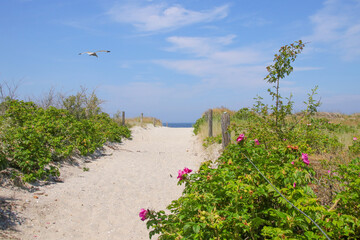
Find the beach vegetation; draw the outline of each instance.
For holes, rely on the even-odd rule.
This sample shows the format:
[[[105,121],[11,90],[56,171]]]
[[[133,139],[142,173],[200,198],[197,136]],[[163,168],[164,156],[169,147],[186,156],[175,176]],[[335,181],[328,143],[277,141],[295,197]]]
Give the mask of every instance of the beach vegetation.
[[[28,182],[50,178],[59,176],[59,162],[68,159],[72,156],[76,155],[85,156],[93,153],[107,142],[120,142],[124,138],[129,138],[131,133],[128,127],[119,125],[106,113],[102,112],[99,106],[101,102],[93,91],[89,96],[82,91],[75,95],[64,98],[63,104],[63,108],[59,108],[49,105],[45,108],[38,106],[34,102],[18,100],[7,97],[3,98],[0,104],[0,108],[2,112],[0,116],[0,170],[8,169],[12,171],[12,175],[20,177],[23,181]]]
[[[292,72],[292,63],[305,46],[302,40],[280,48],[279,53],[274,56],[274,64],[267,68],[269,75],[264,79],[273,86],[267,90],[273,101],[272,105],[265,104],[260,96],[256,98],[253,108],[244,108],[233,114],[229,129],[234,135],[233,140],[225,149],[222,154],[215,162],[209,161],[203,162],[198,170],[181,176],[177,183],[186,185],[181,196],[166,207],[168,211],[149,209],[141,216],[150,231],[150,238],[156,234],[159,239],[309,239],[357,239],[360,234],[360,143],[360,128],[358,115],[350,116],[343,120],[327,118],[324,113],[317,113],[320,103],[317,99],[317,87],[311,90],[306,101],[304,110],[298,113],[293,113],[294,104],[291,97],[283,98],[279,92],[280,80]],[[198,133],[201,126],[206,121],[203,116],[196,127]],[[346,121],[351,124],[342,124]]]

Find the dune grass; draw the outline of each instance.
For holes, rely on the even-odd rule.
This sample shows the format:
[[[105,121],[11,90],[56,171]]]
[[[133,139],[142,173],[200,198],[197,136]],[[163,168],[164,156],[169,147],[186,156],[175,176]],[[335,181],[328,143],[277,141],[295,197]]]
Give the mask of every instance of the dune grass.
[[[353,142],[353,137],[360,137],[360,114],[358,113],[353,114],[349,115],[338,113],[319,112],[315,114],[315,118],[323,119],[322,118],[328,119],[330,123],[336,124],[340,124],[341,127],[336,131],[331,133],[326,133],[332,136],[336,135],[340,142],[344,144],[344,148],[347,149]],[[237,112],[224,107],[213,109],[213,139],[222,134],[221,129],[221,115],[225,112],[229,113],[231,118],[231,123],[241,124],[241,120],[232,117]],[[209,134],[208,136],[209,128],[207,118],[207,111],[201,117],[206,119],[203,120],[199,126],[199,129],[197,134],[202,141],[209,141]],[[231,132],[231,139],[233,143],[235,137],[234,132]],[[209,142],[214,142],[213,140]]]
[[[126,118],[125,120],[125,124],[129,127],[139,126],[144,127],[148,124],[154,124],[154,126],[162,126],[162,124],[161,120],[158,119],[153,117],[146,117],[144,116],[142,121],[141,122],[141,117],[130,118]],[[116,120],[119,121],[121,121],[121,119]],[[155,120],[155,125],[154,122],[154,118]]]

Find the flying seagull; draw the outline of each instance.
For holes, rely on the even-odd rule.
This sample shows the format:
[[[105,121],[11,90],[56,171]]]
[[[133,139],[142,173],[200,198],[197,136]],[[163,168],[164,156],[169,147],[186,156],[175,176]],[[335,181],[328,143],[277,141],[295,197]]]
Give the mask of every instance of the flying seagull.
[[[80,54],[78,55],[87,54],[90,56],[94,56],[98,57],[99,56],[95,53],[100,52],[104,52],[108,53],[111,51],[105,50],[98,50],[100,51],[91,52],[87,51],[89,52],[78,53]]]

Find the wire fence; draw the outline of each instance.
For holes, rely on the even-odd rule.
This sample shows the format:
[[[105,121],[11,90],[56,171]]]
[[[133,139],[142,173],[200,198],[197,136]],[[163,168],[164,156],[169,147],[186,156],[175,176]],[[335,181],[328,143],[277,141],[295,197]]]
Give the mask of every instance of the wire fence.
[[[273,188],[277,193],[293,207],[302,214],[315,224],[316,226],[328,240],[331,240],[328,236],[318,224],[311,218],[301,210],[298,208],[293,204],[277,189],[263,174],[257,167],[246,155],[242,153],[245,157],[255,168],[261,175]]]

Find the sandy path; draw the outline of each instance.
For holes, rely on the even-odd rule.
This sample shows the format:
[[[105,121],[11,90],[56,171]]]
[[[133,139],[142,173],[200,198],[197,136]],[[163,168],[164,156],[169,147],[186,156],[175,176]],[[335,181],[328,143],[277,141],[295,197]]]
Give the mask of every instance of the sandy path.
[[[177,128],[149,127],[145,129],[137,127],[133,129],[133,140],[125,142],[118,146],[118,150],[107,151],[107,155],[86,164],[90,171],[83,171],[82,167],[70,167],[62,169],[64,182],[39,187],[36,193],[32,193],[21,191],[11,193],[17,204],[22,217],[26,219],[25,223],[15,228],[19,231],[13,235],[21,239],[123,239],[148,239],[148,231],[144,222],[140,221],[138,214],[141,208],[152,208],[158,210],[164,209],[173,200],[180,197],[183,187],[177,185],[177,171],[186,167],[196,170],[205,157],[202,147],[193,134],[191,128]]]

